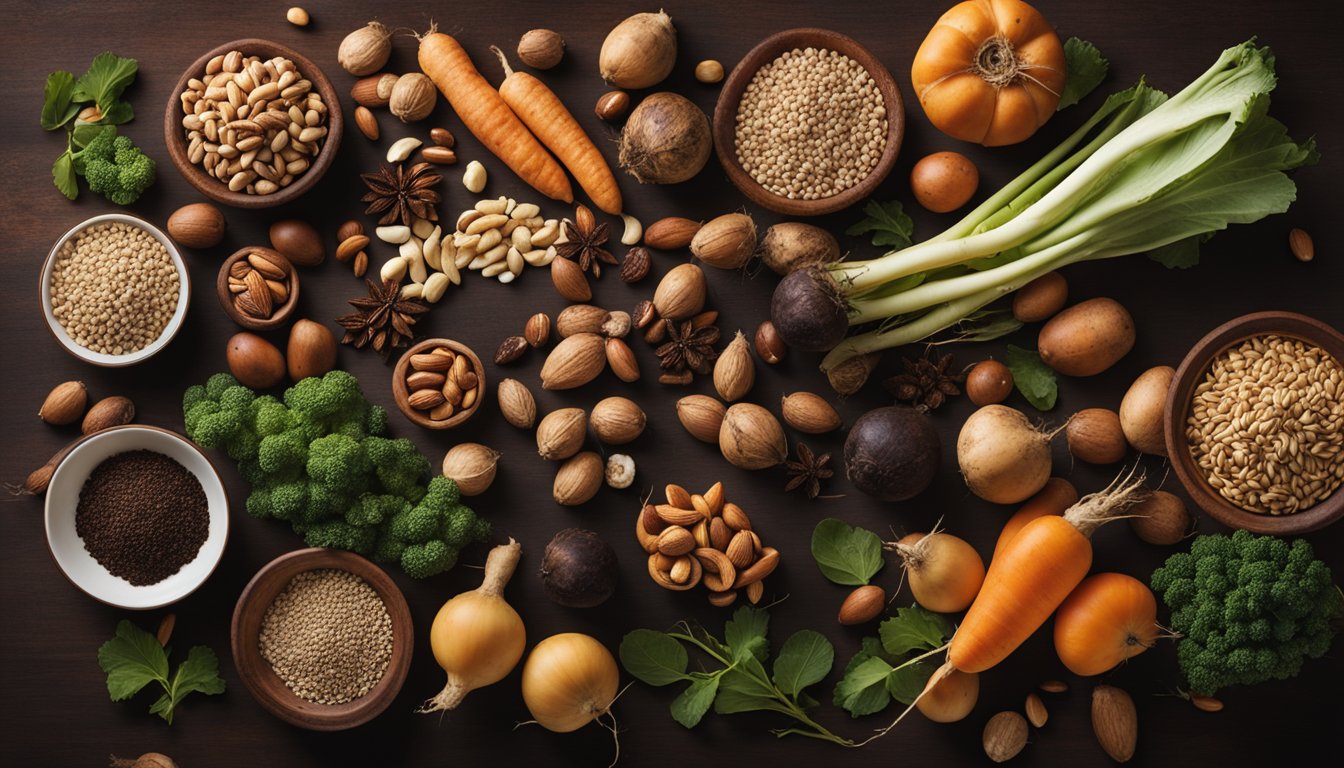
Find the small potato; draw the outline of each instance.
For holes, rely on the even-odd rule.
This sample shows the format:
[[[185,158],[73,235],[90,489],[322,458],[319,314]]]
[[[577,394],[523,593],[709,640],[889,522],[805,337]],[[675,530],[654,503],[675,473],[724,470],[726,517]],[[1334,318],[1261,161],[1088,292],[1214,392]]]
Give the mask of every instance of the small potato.
[[[762,262],[777,274],[785,275],[802,268],[830,263],[840,259],[839,244],[833,235],[819,227],[799,222],[783,222],[769,227],[761,241],[760,252]]]
[[[966,204],[975,193],[979,180],[977,167],[966,157],[956,152],[945,151],[928,155],[917,162],[911,172],[910,182],[913,194],[921,205],[932,212],[942,213],[956,210]]]
[[[1136,338],[1132,315],[1121,305],[1111,298],[1095,298],[1080,303],[1057,314],[1042,327],[1038,339],[1038,348],[1042,360],[1054,370],[1068,376],[1092,376],[1107,370],[1132,349]]]
[[[1070,453],[1077,459],[1092,464],[1104,465],[1117,463],[1124,458],[1128,448],[1118,415],[1112,410],[1101,408],[1090,408],[1078,412],[1069,420],[1065,432]]]
[[[1123,397],[1119,412],[1120,421],[1126,440],[1136,449],[1143,453],[1167,457],[1164,429],[1164,410],[1167,397],[1175,372],[1171,366],[1157,366],[1146,371],[1137,378]]]
[[[1068,285],[1064,277],[1057,272],[1050,272],[1026,284],[1015,293],[1012,304],[1012,313],[1015,319],[1023,323],[1040,322],[1048,319],[1060,311],[1065,305],[1068,294]]]

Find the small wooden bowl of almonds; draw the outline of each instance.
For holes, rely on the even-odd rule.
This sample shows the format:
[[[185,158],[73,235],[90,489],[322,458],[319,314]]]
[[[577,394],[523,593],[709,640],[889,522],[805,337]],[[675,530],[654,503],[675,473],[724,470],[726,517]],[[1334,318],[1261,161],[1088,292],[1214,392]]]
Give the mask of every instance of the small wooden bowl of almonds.
[[[468,347],[451,339],[436,338],[422,341],[409,348],[396,363],[392,378],[394,398],[401,411],[414,423],[430,429],[448,429],[466,422],[479,408],[484,395],[486,382],[484,368],[478,356]]]
[[[276,250],[260,246],[248,246],[236,252],[223,262],[217,276],[217,291],[220,302],[227,315],[238,325],[251,330],[271,330],[285,323],[296,309],[299,292],[299,280],[297,272],[289,261]]]

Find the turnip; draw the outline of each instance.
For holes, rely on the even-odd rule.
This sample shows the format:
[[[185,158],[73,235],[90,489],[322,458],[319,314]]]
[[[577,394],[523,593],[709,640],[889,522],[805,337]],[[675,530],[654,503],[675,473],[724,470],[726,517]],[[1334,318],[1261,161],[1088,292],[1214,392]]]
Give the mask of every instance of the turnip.
[[[910,407],[889,406],[872,410],[862,416],[852,427],[844,445],[844,459],[847,478],[860,490],[885,501],[902,501],[917,495],[927,488],[937,471],[940,459],[940,443],[937,433],[926,415]],[[795,271],[788,279],[801,274]]]
[[[983,582],[986,571],[983,561],[974,548],[961,538],[935,530],[930,534],[912,533],[895,542],[886,544],[885,548],[901,556],[912,594],[919,605],[929,610],[940,613],[955,613],[966,609],[974,600]]]
[[[1049,479],[1052,466],[1050,440],[1055,433],[1045,433],[1034,426],[1022,412],[1004,405],[992,404],[981,408],[969,417],[961,429],[957,444],[958,464],[968,487],[977,496],[993,503],[1008,504],[1021,502],[1039,491]]]
[[[782,279],[772,296],[771,317],[779,334],[789,347],[809,351],[823,351],[833,348],[844,338],[849,326],[847,303],[835,281],[822,269],[816,267],[792,271]]]

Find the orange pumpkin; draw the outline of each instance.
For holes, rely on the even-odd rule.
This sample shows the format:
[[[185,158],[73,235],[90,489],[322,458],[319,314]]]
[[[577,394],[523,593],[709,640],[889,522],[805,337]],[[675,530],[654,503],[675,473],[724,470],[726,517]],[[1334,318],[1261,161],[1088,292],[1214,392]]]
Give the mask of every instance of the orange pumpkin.
[[[1066,79],[1065,54],[1058,35],[1039,12],[1021,0],[966,0],[949,9],[938,21],[918,49],[912,68],[913,88],[928,118],[938,129],[953,137],[991,147],[1023,142],[1048,120],[1055,110]]]
[[[1079,584],[1060,606],[1055,616],[1054,641],[1058,657],[1071,672],[1083,676],[1101,674],[1152,646],[1159,635],[1156,600],[1151,590],[1137,579],[1121,573],[1100,573],[1089,577]]]

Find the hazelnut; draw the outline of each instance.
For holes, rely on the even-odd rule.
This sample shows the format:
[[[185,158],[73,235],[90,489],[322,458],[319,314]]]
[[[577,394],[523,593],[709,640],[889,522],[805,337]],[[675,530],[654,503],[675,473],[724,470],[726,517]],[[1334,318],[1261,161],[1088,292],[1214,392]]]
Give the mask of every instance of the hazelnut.
[[[559,64],[563,57],[565,44],[563,38],[557,33],[548,29],[535,29],[527,32],[520,39],[517,50],[518,57],[525,65],[542,70],[551,69]]]

